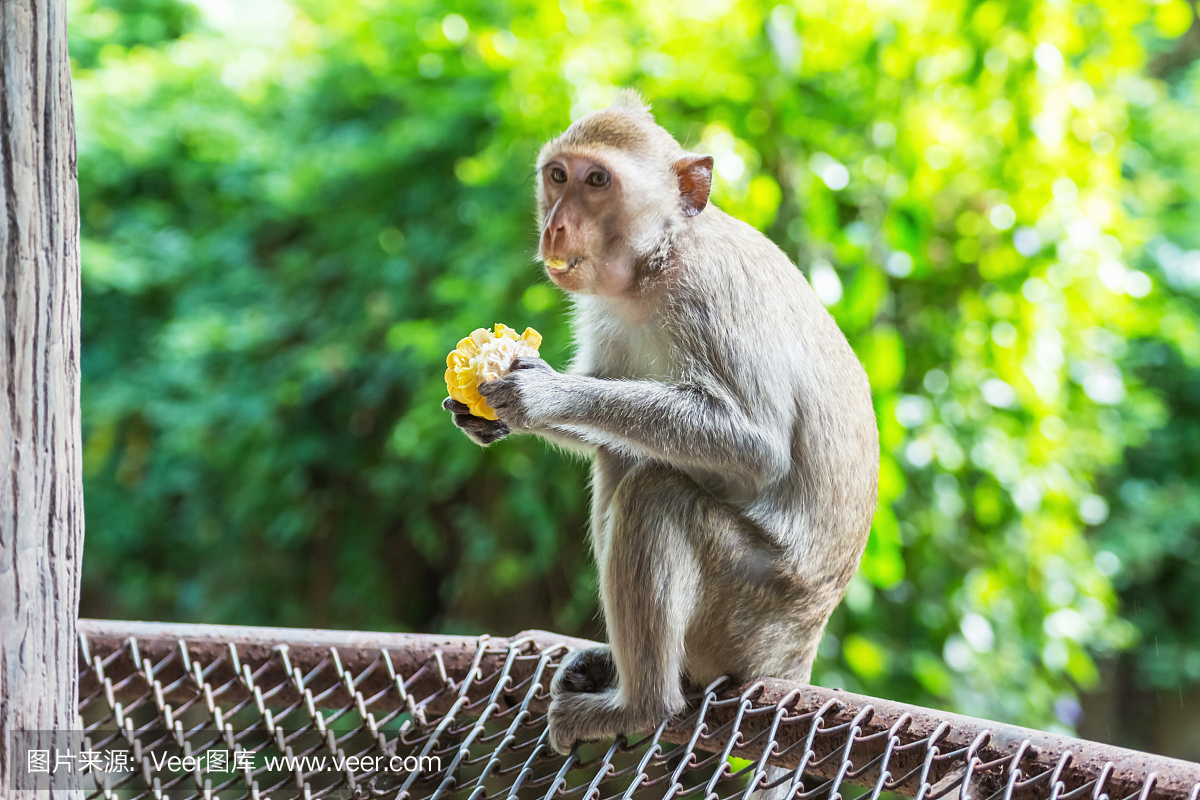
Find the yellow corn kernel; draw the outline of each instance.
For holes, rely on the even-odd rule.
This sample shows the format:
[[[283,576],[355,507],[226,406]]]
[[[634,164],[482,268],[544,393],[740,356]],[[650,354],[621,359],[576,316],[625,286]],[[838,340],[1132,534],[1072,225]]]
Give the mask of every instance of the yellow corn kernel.
[[[477,390],[481,383],[507,375],[515,358],[521,356],[537,357],[542,338],[533,328],[527,328],[522,335],[502,323],[496,323],[492,332],[480,327],[459,342],[455,350],[448,354],[445,378],[449,394],[455,400],[468,406],[474,416],[496,421],[497,416]]]

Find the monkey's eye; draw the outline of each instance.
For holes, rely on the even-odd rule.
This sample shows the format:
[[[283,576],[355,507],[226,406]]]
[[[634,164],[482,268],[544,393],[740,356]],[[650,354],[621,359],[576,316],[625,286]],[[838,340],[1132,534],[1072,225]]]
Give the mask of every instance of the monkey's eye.
[[[589,174],[586,179],[587,184],[594,187],[604,187],[608,185],[610,181],[610,177],[606,172],[596,171]]]
[[[551,179],[556,183],[565,183],[567,180],[567,173],[560,167],[555,167],[551,169],[550,174]]]

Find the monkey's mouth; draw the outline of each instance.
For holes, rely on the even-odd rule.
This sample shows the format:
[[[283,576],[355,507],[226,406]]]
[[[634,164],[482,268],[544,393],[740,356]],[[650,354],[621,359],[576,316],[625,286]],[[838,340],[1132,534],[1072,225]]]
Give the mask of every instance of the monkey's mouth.
[[[545,259],[544,263],[549,271],[556,276],[562,276],[572,271],[583,261],[583,257],[576,257],[568,261],[560,259]]]

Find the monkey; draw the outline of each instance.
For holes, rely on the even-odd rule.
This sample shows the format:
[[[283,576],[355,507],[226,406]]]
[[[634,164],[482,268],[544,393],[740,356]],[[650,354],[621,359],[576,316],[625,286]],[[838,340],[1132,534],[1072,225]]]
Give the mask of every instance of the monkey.
[[[648,732],[684,711],[684,686],[704,686],[725,675],[738,682],[767,676],[808,683],[820,638],[861,559],[876,508],[879,461],[878,429],[867,375],[836,323],[789,257],[762,233],[710,203],[714,158],[685,150],[655,119],[637,92],[625,90],[612,106],[583,116],[541,149],[537,161],[538,255],[548,276],[572,301],[576,351],[571,369],[560,373],[540,358],[519,358],[510,374],[479,386],[499,420],[473,418],[466,406],[446,398],[455,424],[481,446],[515,434],[533,434],[592,459],[591,538],[609,644],[567,656],[550,683],[549,744],[564,755],[577,743]]]

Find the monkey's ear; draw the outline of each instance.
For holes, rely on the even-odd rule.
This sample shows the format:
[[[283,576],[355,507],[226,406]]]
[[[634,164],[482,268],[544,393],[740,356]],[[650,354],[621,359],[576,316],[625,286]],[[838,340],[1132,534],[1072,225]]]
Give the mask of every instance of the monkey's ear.
[[[682,209],[685,216],[692,217],[702,212],[707,204],[712,182],[712,173],[714,161],[712,157],[687,154],[675,162],[674,168],[678,177],[682,203]]]

